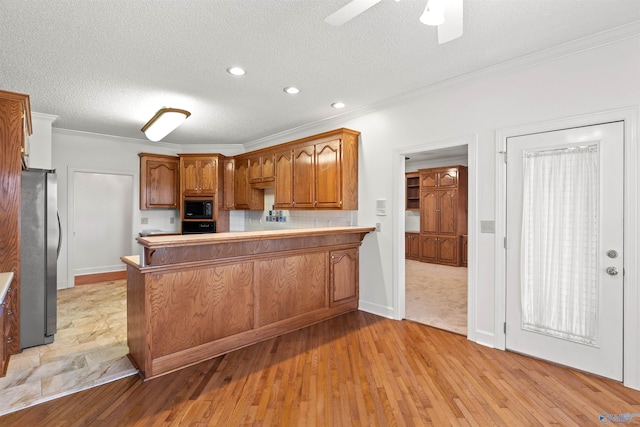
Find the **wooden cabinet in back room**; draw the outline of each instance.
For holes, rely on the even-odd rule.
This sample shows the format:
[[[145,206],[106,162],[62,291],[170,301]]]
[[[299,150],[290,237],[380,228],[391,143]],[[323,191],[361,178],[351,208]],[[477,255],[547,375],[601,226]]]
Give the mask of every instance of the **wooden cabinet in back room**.
[[[467,166],[454,166],[441,168],[423,169],[419,170],[420,176],[420,261],[457,266],[461,265],[462,236],[467,234]]]

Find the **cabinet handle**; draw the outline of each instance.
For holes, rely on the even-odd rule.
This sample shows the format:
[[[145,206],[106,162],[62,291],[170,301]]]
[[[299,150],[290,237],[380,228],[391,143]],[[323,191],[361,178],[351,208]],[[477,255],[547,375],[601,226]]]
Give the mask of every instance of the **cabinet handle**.
[[[295,207],[295,202],[296,201],[292,202],[292,207]]]
[[[13,315],[13,310],[9,309],[7,313],[7,315]]]
[[[314,207],[318,206],[317,205],[317,201],[314,201]]]
[[[7,339],[7,343],[11,343],[13,340],[13,338],[12,337],[8,337]]]

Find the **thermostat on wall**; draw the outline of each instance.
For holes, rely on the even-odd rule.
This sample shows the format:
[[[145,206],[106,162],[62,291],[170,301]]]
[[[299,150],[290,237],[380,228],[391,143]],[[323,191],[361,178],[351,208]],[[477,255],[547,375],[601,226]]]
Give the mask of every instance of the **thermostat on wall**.
[[[386,216],[386,199],[377,199],[376,202],[376,215],[381,216]]]

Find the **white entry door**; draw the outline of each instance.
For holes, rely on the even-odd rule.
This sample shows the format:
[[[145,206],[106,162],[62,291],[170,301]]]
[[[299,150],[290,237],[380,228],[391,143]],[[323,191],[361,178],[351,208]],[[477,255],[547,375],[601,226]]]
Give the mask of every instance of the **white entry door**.
[[[623,354],[623,169],[624,142],[623,122],[610,123],[516,137],[507,139],[507,243],[506,349],[558,363],[617,380],[622,380]]]

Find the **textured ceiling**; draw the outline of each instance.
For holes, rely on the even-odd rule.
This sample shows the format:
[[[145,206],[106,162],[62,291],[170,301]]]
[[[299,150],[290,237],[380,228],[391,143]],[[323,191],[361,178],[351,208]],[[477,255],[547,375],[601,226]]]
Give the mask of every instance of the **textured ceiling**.
[[[0,89],[31,94],[32,111],[60,116],[53,127],[142,139],[141,126],[162,106],[187,109],[193,114],[181,127],[165,138],[164,142],[230,144],[246,143],[340,114],[361,109],[438,82],[640,19],[640,0],[464,0],[464,36],[447,44],[437,45],[437,29],[418,22],[427,0],[385,0],[338,28],[326,24],[323,19],[350,0],[200,0],[192,1],[146,0],[3,0],[0,4]],[[234,64],[244,67],[248,73],[239,79],[224,71]],[[293,97],[281,91],[286,86],[299,86],[301,93]],[[348,106],[338,111],[329,106],[338,99]]]

